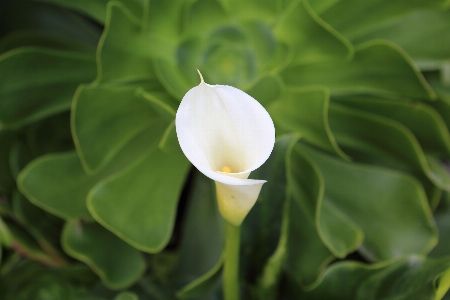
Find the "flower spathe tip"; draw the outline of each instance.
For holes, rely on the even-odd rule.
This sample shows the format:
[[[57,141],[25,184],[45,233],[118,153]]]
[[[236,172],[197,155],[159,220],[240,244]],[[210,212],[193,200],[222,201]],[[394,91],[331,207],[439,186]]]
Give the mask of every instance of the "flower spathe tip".
[[[256,201],[264,180],[253,180],[247,179],[251,171],[255,170],[265,162],[272,151],[275,141],[275,131],[273,122],[268,113],[260,103],[244,92],[234,87],[221,85],[210,85],[206,84],[199,70],[197,69],[201,80],[200,84],[188,91],[182,100],[176,114],[176,132],[182,151],[194,166],[205,175],[215,181],[220,212],[227,221],[236,226],[240,225]]]
[[[202,75],[198,68],[196,68],[197,71],[199,75],[201,80],[200,84],[201,84],[205,83]]]

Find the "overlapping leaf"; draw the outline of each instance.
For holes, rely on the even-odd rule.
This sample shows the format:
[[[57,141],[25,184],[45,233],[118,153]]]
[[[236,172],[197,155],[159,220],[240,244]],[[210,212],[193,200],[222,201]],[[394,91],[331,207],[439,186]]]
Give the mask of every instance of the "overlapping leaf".
[[[30,123],[68,109],[70,105],[76,87],[83,82],[89,82],[95,78],[95,63],[92,55],[46,49],[34,48],[21,48],[16,50],[12,50],[0,56],[0,123],[9,126],[16,126]],[[33,67],[33,71],[31,73],[29,67]]]
[[[450,11],[439,11],[433,10],[427,11],[423,10],[412,14],[392,24],[391,26],[383,27],[375,31],[365,34],[354,40],[355,43],[360,43],[371,39],[375,39],[379,38],[391,40],[403,48],[419,65],[423,69],[435,69],[439,68],[439,63],[449,59],[450,55],[448,50],[450,47]]]
[[[335,99],[341,101],[345,105],[383,116],[397,121],[406,126],[412,132],[419,142],[424,151],[442,157],[446,157],[450,156],[450,134],[444,120],[437,110],[424,103],[402,100],[398,99],[394,100],[381,99],[376,97],[360,96],[344,97]]]
[[[293,64],[308,63],[335,58],[340,58],[345,61],[343,58],[350,58],[353,53],[353,48],[349,41],[342,36],[327,24],[313,11],[308,2],[309,1],[292,1],[274,28],[274,32],[278,39],[293,47],[294,51]],[[296,30],[297,34],[292,34],[292,30]]]
[[[165,127],[165,122],[148,128],[129,141],[130,142],[118,152],[112,161],[99,172],[90,176],[85,172],[78,156],[75,152],[59,154],[51,154],[40,157],[28,165],[21,173],[18,179],[18,185],[20,190],[31,201],[36,205],[64,219],[91,219],[90,213],[86,209],[86,197],[91,188],[95,186],[99,181],[108,176],[121,170],[140,157],[144,153],[153,147],[157,147]]]
[[[309,142],[329,151],[335,152],[344,157],[347,157],[338,146],[328,124],[329,91],[325,88],[305,88],[303,89],[287,89],[276,102],[272,103],[269,107],[269,111],[276,124],[286,130],[296,132],[300,134]]]
[[[102,181],[91,190],[88,196],[88,204],[89,210],[95,219],[104,226],[138,249],[152,253],[159,252],[168,242],[172,232],[177,205],[180,194],[189,165],[187,160],[180,150],[169,154],[165,153],[158,148],[154,148],[141,159],[123,171]]]
[[[397,1],[381,0],[370,0],[362,2],[355,0],[341,0],[334,3],[322,12],[320,12],[320,16],[334,28],[349,38],[354,38],[367,32],[383,26],[387,23],[392,22],[399,18],[419,9],[434,8],[445,7],[449,2],[445,0],[416,0],[412,1],[404,0]]]
[[[368,265],[352,261],[337,263],[327,270],[321,283],[316,289],[309,291],[301,291],[296,287],[292,286],[289,295],[293,298],[304,298],[313,300],[326,299],[346,300],[350,299],[361,300],[390,299],[407,300],[412,300],[435,299],[435,282],[436,278],[448,269],[450,265],[449,258],[434,259],[417,256],[409,256],[398,260],[385,262],[373,265]]]
[[[425,254],[433,248],[437,242],[436,226],[431,216],[431,212],[422,186],[412,177],[402,173],[382,168],[341,161],[303,147],[301,151],[305,151],[318,167],[324,178],[324,191],[322,207],[318,207],[318,227],[322,238],[331,251],[341,257],[360,246],[359,251],[369,260],[380,261],[392,259],[408,254]],[[350,235],[362,235],[359,239],[349,240]],[[337,217],[343,226],[339,227],[333,224]],[[403,209],[408,206],[408,210]]]
[[[299,86],[322,85],[327,86],[330,90],[332,95],[337,94],[358,93],[385,94],[424,99],[430,99],[435,97],[435,93],[431,89],[422,76],[402,50],[394,44],[384,41],[371,41],[357,47],[353,59],[349,62],[342,60],[337,60],[326,62],[297,66],[290,66],[280,74],[288,86]]]
[[[407,128],[401,124],[392,120],[373,114],[333,104],[330,108],[330,125],[338,143],[351,157],[358,161],[368,163],[382,165],[390,168],[394,168],[411,173],[420,178],[426,177],[435,185],[443,189],[450,189],[450,175],[445,169],[445,167],[432,157],[425,156],[421,147],[414,135]],[[352,124],[360,124],[356,127]]]
[[[88,264],[100,277],[107,286],[112,289],[122,289],[129,286],[138,280],[142,275],[145,269],[145,263],[139,251],[130,246],[96,223],[75,223],[71,222],[66,224],[62,236],[62,245],[65,251],[70,255]]]

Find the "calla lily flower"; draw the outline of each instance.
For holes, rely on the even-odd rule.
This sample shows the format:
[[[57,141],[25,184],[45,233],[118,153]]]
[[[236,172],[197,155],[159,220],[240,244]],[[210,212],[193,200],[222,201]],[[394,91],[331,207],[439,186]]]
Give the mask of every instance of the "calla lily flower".
[[[259,102],[244,92],[231,86],[206,84],[199,71],[201,83],[187,92],[183,98],[176,114],[176,130],[181,149],[189,160],[197,169],[216,183],[216,190],[220,212],[226,221],[235,226],[239,226],[255,203],[265,180],[253,180],[248,178],[251,172],[261,166],[269,157],[273,149],[275,141],[275,131],[273,121],[268,113]]]

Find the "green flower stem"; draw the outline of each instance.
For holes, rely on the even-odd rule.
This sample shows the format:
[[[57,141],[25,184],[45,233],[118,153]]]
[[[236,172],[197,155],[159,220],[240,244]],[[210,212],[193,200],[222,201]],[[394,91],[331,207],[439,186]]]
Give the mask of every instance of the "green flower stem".
[[[227,222],[226,225],[225,255],[225,260],[223,274],[223,282],[224,300],[240,300],[239,275],[239,265],[240,243],[240,226],[237,227]]]

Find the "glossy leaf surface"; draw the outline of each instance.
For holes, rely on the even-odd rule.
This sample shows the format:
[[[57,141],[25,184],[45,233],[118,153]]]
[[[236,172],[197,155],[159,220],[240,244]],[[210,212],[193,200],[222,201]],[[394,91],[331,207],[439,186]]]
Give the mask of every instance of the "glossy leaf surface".
[[[62,236],[62,245],[65,251],[71,256],[84,262],[92,268],[97,273],[104,283],[104,284],[113,289],[122,289],[131,285],[141,277],[145,269],[145,263],[139,251],[130,246],[96,223],[80,223],[70,222],[65,225]]]

